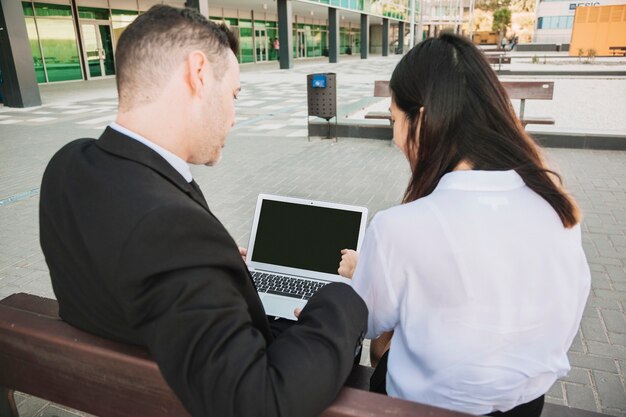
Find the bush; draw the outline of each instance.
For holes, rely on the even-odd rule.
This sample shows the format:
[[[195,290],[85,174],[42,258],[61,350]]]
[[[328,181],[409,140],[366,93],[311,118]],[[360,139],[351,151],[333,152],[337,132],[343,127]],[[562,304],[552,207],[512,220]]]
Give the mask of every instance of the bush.
[[[597,54],[597,51],[594,49],[592,48],[587,50],[587,61],[588,63],[592,63],[594,61]]]

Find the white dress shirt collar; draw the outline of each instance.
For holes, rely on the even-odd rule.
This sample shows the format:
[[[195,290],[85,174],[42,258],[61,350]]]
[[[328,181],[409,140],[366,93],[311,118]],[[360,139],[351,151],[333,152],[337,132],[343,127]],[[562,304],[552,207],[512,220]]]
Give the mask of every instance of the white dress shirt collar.
[[[461,190],[484,191],[503,191],[516,189],[524,186],[525,184],[523,180],[515,170],[502,171],[460,170],[459,170],[450,172],[444,175],[440,180],[434,191],[447,190]]]
[[[184,177],[187,182],[191,182],[193,179],[189,165],[181,158],[169,151],[163,148],[142,136],[120,125],[115,122],[111,122],[109,127],[145,145],[155,151],[162,157],[178,172]]]

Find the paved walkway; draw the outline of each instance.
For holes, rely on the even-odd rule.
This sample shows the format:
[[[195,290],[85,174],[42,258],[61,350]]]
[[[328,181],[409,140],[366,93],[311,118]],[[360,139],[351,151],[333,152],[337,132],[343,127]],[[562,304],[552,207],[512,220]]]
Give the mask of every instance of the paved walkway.
[[[244,67],[242,74],[242,92],[237,102],[238,122],[227,143],[222,162],[216,168],[193,167],[192,171],[216,215],[220,217],[240,245],[247,245],[256,196],[261,192],[282,194],[368,206],[372,215],[382,209],[398,204],[408,179],[408,166],[400,152],[386,141],[340,138],[337,143],[317,138],[307,142],[305,74],[313,72],[337,72],[340,103],[348,103],[372,94],[374,79],[388,79],[398,58],[378,58],[363,62],[354,58],[335,65],[318,62],[298,63],[295,70],[279,72],[274,65]],[[568,377],[557,382],[548,393],[547,401],[626,417],[626,315],[626,152],[547,149],[547,158],[562,172],[566,185],[573,193],[584,210],[583,236],[585,249],[593,272],[593,287],[579,333],[569,353],[573,368]],[[42,172],[53,153],[69,140],[80,137],[96,137],[115,115],[116,97],[114,79],[70,83],[42,86],[43,107],[23,110],[0,108],[0,279],[0,298],[19,291],[54,297],[38,240],[38,194]],[[626,90],[626,79],[596,80],[597,84],[608,83],[609,87],[597,94],[589,87],[584,95],[572,93],[567,100],[555,100],[553,111],[558,117],[584,107],[592,124],[599,109],[621,109],[626,108],[626,94],[611,93]],[[35,398],[18,395],[20,416],[76,416],[75,412]],[[585,80],[568,77],[568,85],[575,90]]]

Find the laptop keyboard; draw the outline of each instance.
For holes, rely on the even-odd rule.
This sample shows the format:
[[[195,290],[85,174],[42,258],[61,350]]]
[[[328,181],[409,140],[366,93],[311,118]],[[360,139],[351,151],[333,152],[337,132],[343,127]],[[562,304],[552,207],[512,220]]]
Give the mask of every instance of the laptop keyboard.
[[[327,283],[321,282],[272,274],[256,271],[252,271],[251,273],[258,292],[263,292],[307,300],[318,290]]]

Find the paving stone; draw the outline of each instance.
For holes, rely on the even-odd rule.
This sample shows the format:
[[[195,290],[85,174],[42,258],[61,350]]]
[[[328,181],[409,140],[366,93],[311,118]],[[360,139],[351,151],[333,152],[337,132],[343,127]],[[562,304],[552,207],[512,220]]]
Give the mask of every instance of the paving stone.
[[[613,345],[606,343],[602,343],[590,340],[585,343],[586,344],[590,353],[596,355],[614,359],[626,359],[626,347],[618,345]]]
[[[606,408],[602,408],[602,413],[608,415],[619,417],[623,417],[626,416],[626,414],[623,409],[616,409]]]
[[[626,334],[622,333],[610,333],[609,331],[608,337],[609,335],[609,340],[611,344],[616,345],[626,346]]]
[[[38,415],[49,403],[48,401],[34,397],[28,396],[25,401],[21,402],[19,406],[17,407],[20,417],[34,417]]]
[[[624,268],[619,267],[611,265],[606,265],[604,267],[611,280],[614,282],[626,282],[626,269]]]
[[[64,407],[56,405],[51,404],[43,409],[42,412],[37,415],[37,417],[87,417],[91,414],[84,413]]]
[[[568,357],[571,365],[582,368],[593,370],[600,370],[617,374],[618,373],[618,369],[614,359],[587,354],[582,354],[574,352],[569,352]]]
[[[570,383],[576,383],[584,385],[591,385],[591,381],[590,370],[582,368],[572,367],[568,375],[560,380]]]
[[[585,341],[586,340],[590,340],[608,343],[608,336],[605,332],[602,325],[602,320],[598,318],[593,318],[583,317],[581,324],[581,326]]]
[[[625,314],[619,311],[609,310],[602,310],[601,314],[604,320],[604,324],[609,332],[620,333],[626,333],[626,319]]]
[[[623,382],[618,375],[608,373],[599,371],[592,371],[593,376],[598,392],[600,402],[603,407],[626,410],[626,394]]]
[[[566,400],[569,407],[579,408],[593,411],[598,410],[592,387],[583,385],[564,383],[566,394]]]
[[[559,400],[564,401],[564,386],[563,382],[559,381],[556,381],[548,391],[546,394],[546,397],[551,400],[548,402],[554,402],[554,400]]]

